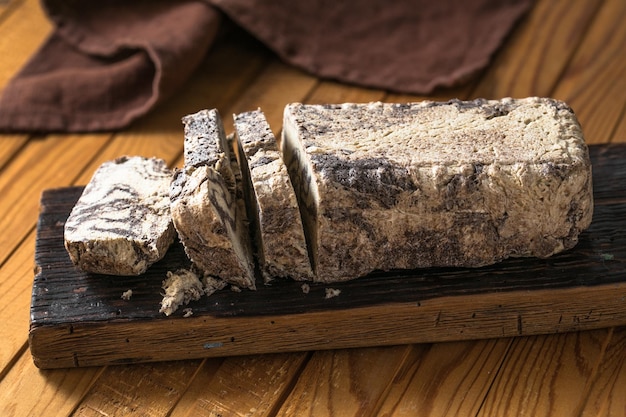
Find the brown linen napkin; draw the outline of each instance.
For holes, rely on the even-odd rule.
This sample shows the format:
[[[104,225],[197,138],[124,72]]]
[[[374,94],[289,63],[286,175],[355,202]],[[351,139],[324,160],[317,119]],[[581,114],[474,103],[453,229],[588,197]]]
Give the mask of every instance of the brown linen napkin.
[[[514,24],[530,7],[532,0],[364,0],[342,1],[320,0],[295,1],[289,0],[105,0],[97,2],[74,0],[42,0],[44,7],[56,26],[54,32],[20,72],[7,85],[0,98],[0,131],[87,131],[120,129],[147,112],[177,89],[197,67],[214,40],[221,18],[219,9],[274,50],[283,60],[321,77],[399,92],[425,94],[440,86],[451,86],[467,79],[486,66],[490,58]]]
[[[516,22],[530,7],[532,0],[369,0],[347,1],[319,0],[296,1],[284,0],[210,0],[234,20],[264,42],[286,61],[319,76],[404,93],[428,94],[439,86],[450,87],[469,78],[487,65],[492,55]]]
[[[107,0],[98,2],[75,0],[45,0],[43,4],[56,29],[20,72],[7,85],[0,100],[0,130],[21,131],[87,131],[120,129],[147,112],[158,102],[170,95],[189,77],[204,57],[216,34],[222,15],[204,1],[138,0]]]

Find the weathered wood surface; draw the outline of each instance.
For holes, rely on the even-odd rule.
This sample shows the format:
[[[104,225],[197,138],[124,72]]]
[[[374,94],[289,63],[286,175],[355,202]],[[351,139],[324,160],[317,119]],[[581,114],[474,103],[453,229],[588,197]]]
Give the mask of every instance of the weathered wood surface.
[[[295,353],[282,353],[266,360],[259,355],[122,366],[123,372],[112,366],[42,370],[35,367],[27,342],[39,197],[44,189],[85,184],[99,163],[123,154],[156,155],[177,166],[182,150],[180,115],[204,107],[217,107],[223,115],[263,107],[277,133],[280,129],[282,107],[288,102],[397,101],[460,98],[544,95],[567,101],[579,115],[588,143],[626,142],[626,35],[623,23],[626,16],[626,3],[622,0],[537,0],[530,14],[522,20],[482,75],[460,87],[440,90],[427,97],[394,94],[323,81],[281,63],[260,44],[241,32],[232,31],[209,53],[200,70],[178,93],[148,116],[122,132],[99,135],[0,135],[0,223],[11,232],[3,231],[0,266],[0,416],[140,415],[161,416],[224,415],[313,415],[317,416],[384,415],[389,416],[446,415],[621,416],[625,414],[626,352],[624,326],[549,335]],[[48,35],[51,26],[42,13],[39,0],[11,0],[0,3],[0,90]],[[152,383],[163,378],[164,371],[183,376],[184,382],[167,380],[157,390]],[[604,201],[609,205],[616,189],[605,188]],[[73,144],[81,149],[64,154],[64,144]],[[257,383],[241,383],[242,376]]]
[[[574,249],[547,259],[517,258],[479,269],[447,268],[379,273],[351,281],[329,285],[311,284],[310,293],[304,294],[298,281],[281,280],[253,291],[234,292],[227,289],[189,304],[193,311],[192,318],[184,318],[182,309],[169,318],[158,312],[161,295],[161,284],[167,272],[190,266],[181,245],[174,245],[163,260],[142,276],[124,278],[85,273],[73,267],[63,245],[63,224],[82,189],[78,187],[45,191],[42,198],[35,257],[37,267],[31,309],[30,347],[36,363],[42,367],[88,366],[109,364],[251,354],[517,336],[626,325],[626,197],[626,189],[617,188],[626,178],[626,146],[622,145],[591,146],[592,165],[598,167],[595,171],[596,205],[592,225]],[[340,289],[340,297],[325,299],[325,288]],[[120,295],[130,288],[134,292],[131,300],[123,300]]]

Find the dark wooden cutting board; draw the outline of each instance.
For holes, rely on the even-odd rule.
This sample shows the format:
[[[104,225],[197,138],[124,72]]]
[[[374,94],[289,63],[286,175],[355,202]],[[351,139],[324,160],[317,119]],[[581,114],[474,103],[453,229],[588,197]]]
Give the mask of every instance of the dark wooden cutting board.
[[[307,294],[298,282],[278,281],[269,286],[260,285],[257,291],[236,292],[226,289],[188,305],[193,311],[192,317],[183,317],[182,308],[169,318],[159,313],[161,285],[167,271],[189,264],[180,245],[176,243],[164,259],[140,277],[119,277],[84,273],[73,267],[63,246],[63,224],[82,191],[81,187],[47,190],[42,195],[35,256],[36,270],[33,286],[29,342],[35,364],[42,368],[86,366],[263,353],[417,343],[553,333],[626,325],[626,145],[591,146],[594,180],[595,209],[592,227],[582,234],[578,245],[574,249],[547,259],[511,259],[492,266],[475,269],[448,268],[380,273],[349,282],[326,285],[311,284]],[[341,290],[340,295],[329,299],[325,297],[327,287]],[[128,302],[120,297],[129,288],[134,292]]]

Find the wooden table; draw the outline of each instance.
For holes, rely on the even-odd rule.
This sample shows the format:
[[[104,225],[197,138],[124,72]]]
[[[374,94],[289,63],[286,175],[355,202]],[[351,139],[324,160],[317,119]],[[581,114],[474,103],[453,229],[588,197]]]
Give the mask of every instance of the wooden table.
[[[621,416],[626,414],[626,328],[617,327],[549,335],[455,342],[204,359],[118,366],[46,370],[36,369],[28,348],[29,309],[32,285],[35,232],[40,196],[44,189],[85,184],[99,163],[126,154],[164,157],[172,166],[181,165],[182,143],[181,116],[203,108],[217,107],[223,115],[262,107],[274,129],[280,129],[282,109],[287,102],[416,101],[427,97],[399,95],[320,80],[284,64],[247,35],[234,31],[213,49],[198,72],[175,97],[123,132],[90,134],[0,135],[0,149],[0,359],[0,416],[78,415],[213,416],[224,415],[327,415],[444,416],[448,415],[557,416]],[[567,101],[578,115],[589,144],[626,142],[626,8],[625,0],[538,0],[533,10],[517,28],[484,74],[466,86],[437,92],[429,99],[550,96]],[[0,2],[0,90],[43,41],[51,29],[36,0],[11,0]],[[232,131],[232,123],[226,118],[226,131]]]

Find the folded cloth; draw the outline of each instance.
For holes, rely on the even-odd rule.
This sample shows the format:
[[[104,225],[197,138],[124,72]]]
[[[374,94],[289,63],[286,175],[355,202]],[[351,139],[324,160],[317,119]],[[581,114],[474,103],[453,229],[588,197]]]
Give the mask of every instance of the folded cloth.
[[[145,114],[159,102],[173,93],[191,74],[201,62],[214,39],[222,17],[221,13],[203,1],[169,0],[106,0],[97,2],[76,0],[44,0],[43,6],[55,25],[55,30],[25,66],[7,85],[0,100],[0,129],[15,131],[90,131],[119,129]]]
[[[530,7],[532,0],[368,0],[343,1],[315,0],[302,1],[280,0],[210,0],[231,18],[264,42],[286,61],[319,76],[404,93],[428,94],[438,87],[449,87],[468,79],[486,66],[494,52],[500,45],[515,23]]]
[[[126,126],[172,94],[195,70],[214,41],[223,13],[261,40],[285,61],[321,77],[399,92],[425,94],[440,86],[451,86],[467,79],[485,67],[514,24],[530,7],[532,0],[366,0],[337,2],[320,0],[295,1],[287,0],[105,0],[98,2],[74,0],[41,0],[56,28],[43,45],[7,85],[0,98],[0,131],[82,131],[115,130]]]

